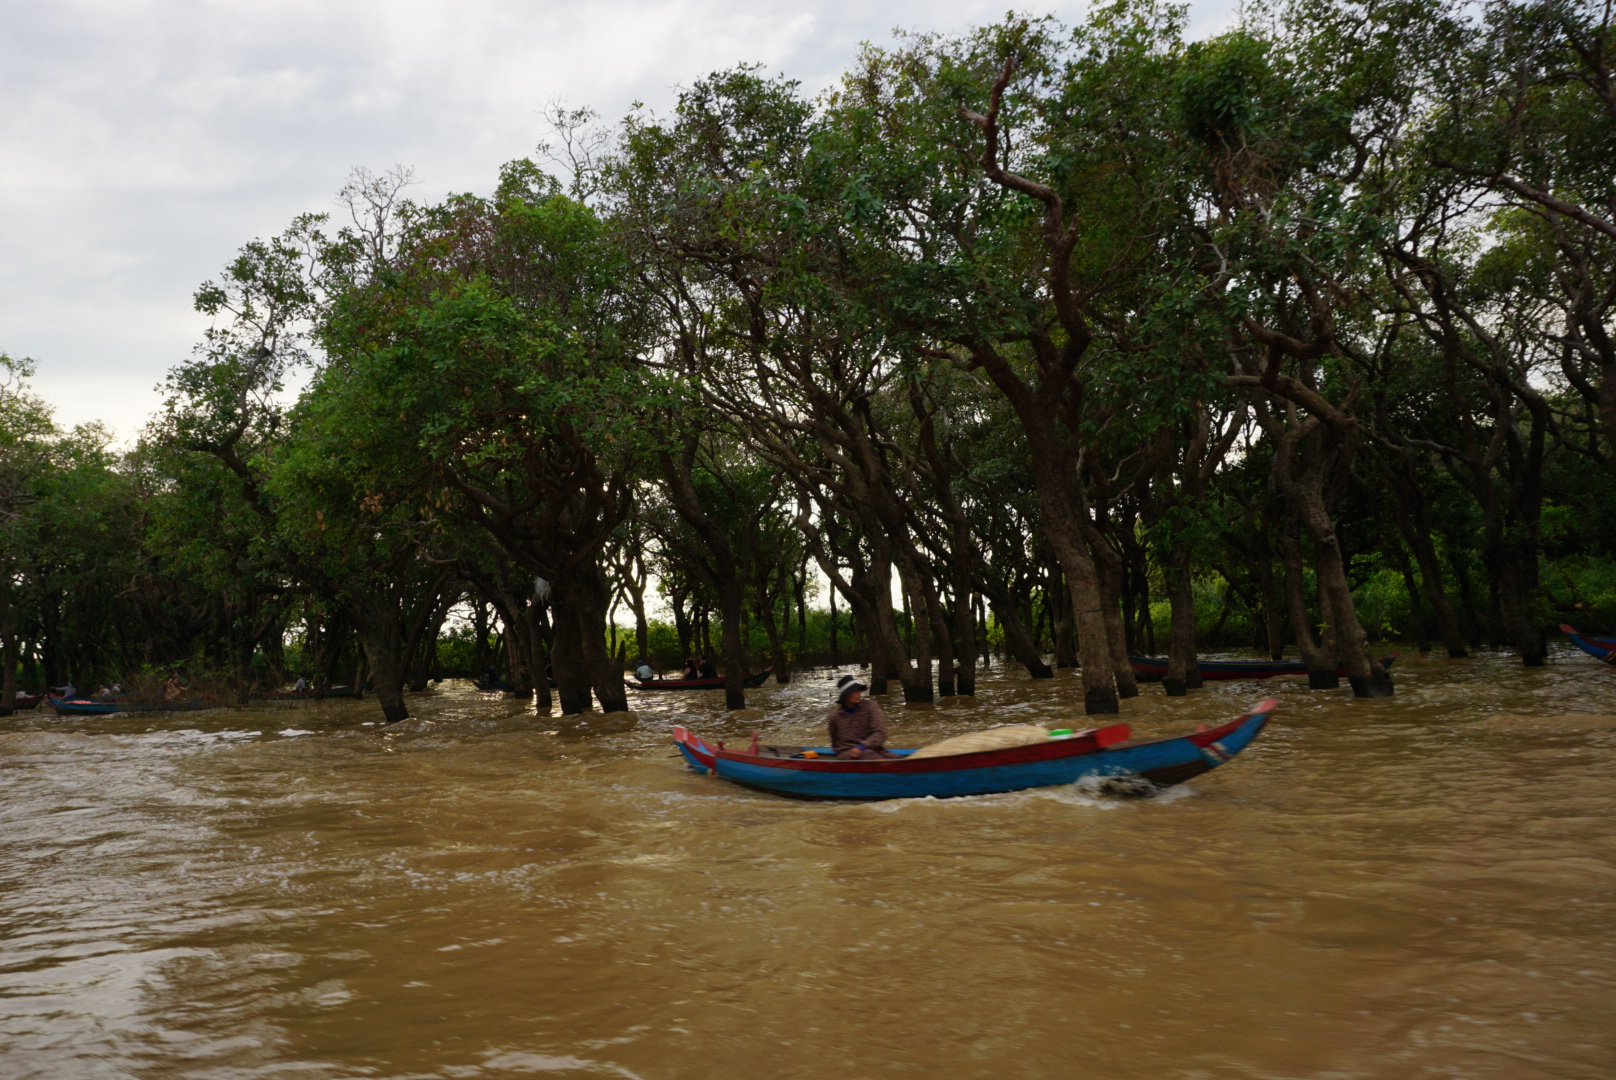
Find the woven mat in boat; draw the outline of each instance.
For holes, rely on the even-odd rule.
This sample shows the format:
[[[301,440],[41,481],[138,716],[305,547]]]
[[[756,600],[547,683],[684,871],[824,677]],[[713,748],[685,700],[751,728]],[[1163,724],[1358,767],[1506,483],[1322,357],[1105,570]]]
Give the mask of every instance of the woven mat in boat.
[[[1049,732],[1046,728],[1027,725],[1010,725],[992,729],[964,734],[921,747],[909,756],[913,759],[946,756],[1037,744],[1049,741]]]

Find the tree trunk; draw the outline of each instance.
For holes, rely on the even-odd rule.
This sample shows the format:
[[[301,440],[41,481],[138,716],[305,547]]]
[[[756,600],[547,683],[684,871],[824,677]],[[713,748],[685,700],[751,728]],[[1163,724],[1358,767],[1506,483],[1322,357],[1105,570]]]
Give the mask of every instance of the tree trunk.
[[[1271,659],[1278,661],[1284,658],[1283,616],[1282,611],[1283,601],[1274,575],[1271,555],[1266,549],[1256,561],[1257,574],[1263,598],[1263,627],[1266,647]]]
[[[1394,474],[1392,485],[1398,506],[1398,524],[1418,569],[1424,601],[1436,618],[1437,627],[1450,658],[1465,658],[1468,654],[1464,635],[1455,612],[1446,595],[1442,568],[1433,542],[1428,510],[1423,491],[1411,477],[1413,463],[1412,454],[1406,454],[1384,471],[1389,475]]]
[[[1086,524],[1089,549],[1093,555],[1100,601],[1101,624],[1106,634],[1116,696],[1120,698],[1130,698],[1139,695],[1138,681],[1129,658],[1126,629],[1122,619],[1122,593],[1126,567],[1123,559],[1099,531]]]
[[[539,712],[545,716],[551,713],[553,702],[546,658],[549,652],[545,640],[545,602],[536,597],[523,613],[524,634],[525,640],[523,650],[527,667],[532,673],[531,699]]]
[[[1525,667],[1537,667],[1546,664],[1547,646],[1541,620],[1534,610],[1538,593],[1538,555],[1535,537],[1523,539],[1507,536],[1500,545],[1500,556],[1498,560],[1498,592],[1501,616],[1508,634]]]
[[[1456,614],[1446,595],[1441,564],[1427,528],[1422,531],[1417,522],[1406,534],[1418,568],[1422,593],[1426,603],[1436,617],[1438,631],[1442,638],[1449,658],[1466,658],[1468,654],[1465,636]]]
[[[726,709],[732,711],[746,709],[745,692],[746,658],[742,626],[744,599],[739,582],[735,582],[720,594],[721,620],[721,643],[725,665],[724,669]]]
[[[956,692],[963,696],[974,696],[976,685],[976,660],[979,650],[976,634],[976,622],[972,608],[972,592],[970,580],[962,567],[956,566],[953,584],[955,636],[954,649],[956,660]]]
[[[1076,518],[1083,511],[1070,504],[1066,494],[1040,491],[1040,505],[1045,510],[1044,528],[1064,573],[1077,625],[1078,641],[1086,714],[1117,714],[1120,710],[1109,632],[1104,616],[1099,574]]]
[[[838,628],[838,622],[839,618],[836,601],[836,590],[833,585],[829,591],[829,642],[831,663],[833,667],[840,667],[841,663]]]
[[[1370,652],[1365,634],[1357,617],[1346,573],[1345,561],[1333,522],[1316,489],[1303,485],[1303,502],[1299,512],[1314,544],[1321,603],[1327,598],[1333,641],[1339,664],[1345,668],[1355,697],[1391,697],[1394,689],[1391,677]]]
[[[590,709],[591,680],[584,651],[580,622],[571,592],[574,586],[556,581],[552,597],[554,616],[550,665],[553,670],[562,716],[578,715]]]
[[[1047,592],[1054,614],[1054,667],[1059,668],[1074,668],[1078,666],[1078,658],[1074,619],[1070,599],[1058,562],[1051,553],[1049,560],[1049,581]]]
[[[15,704],[17,691],[18,643],[15,621],[8,601],[0,607],[0,668],[0,716],[8,716],[12,714]]]
[[[576,627],[584,676],[592,688],[604,713],[627,711],[626,689],[621,668],[606,646],[606,617],[610,593],[600,567],[593,562],[585,562],[575,568],[569,576],[566,594],[568,611],[562,611],[559,588],[552,603],[557,631],[563,623]]]
[[[402,662],[402,636],[397,613],[387,598],[362,603],[354,617],[377,700],[381,707],[385,723],[395,723],[409,718],[410,714],[403,695],[404,674]]]
[[[1423,655],[1431,651],[1423,612],[1421,606],[1421,593],[1417,587],[1412,569],[1406,552],[1395,537],[1390,541],[1391,555],[1403,578],[1409,600],[1410,620],[1410,630],[1415,640],[1417,651]]]
[[[1189,565],[1189,553],[1185,545],[1175,545],[1166,568],[1171,617],[1168,669],[1163,681],[1165,693],[1169,696],[1186,696],[1187,690],[1201,687],[1196,648],[1196,617],[1193,588]]]
[[[1288,618],[1299,653],[1308,671],[1310,689],[1333,689],[1339,687],[1338,666],[1333,655],[1318,642],[1313,632],[1312,618],[1308,612],[1303,562],[1295,518],[1287,514],[1280,527],[1279,544],[1284,570],[1284,584]]]
[[[763,623],[766,636],[769,640],[772,668],[777,684],[788,684],[790,680],[790,671],[785,648],[784,635],[789,629],[789,621],[784,632],[763,583],[759,582],[756,589],[756,596],[759,615]],[[789,605],[787,611],[789,620]]]
[[[991,593],[986,595],[1004,637],[1005,649],[1023,665],[1033,679],[1053,678],[1054,670],[1044,662],[1028,629],[1016,610],[1008,594]]]

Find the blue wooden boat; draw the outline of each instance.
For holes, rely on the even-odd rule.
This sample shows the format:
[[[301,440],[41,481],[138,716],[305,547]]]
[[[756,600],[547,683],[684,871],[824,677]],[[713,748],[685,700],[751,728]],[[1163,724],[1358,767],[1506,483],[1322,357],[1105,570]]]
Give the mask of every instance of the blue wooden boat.
[[[1229,723],[1189,735],[1146,740],[1130,740],[1128,725],[1120,724],[1038,744],[908,761],[913,751],[895,750],[897,759],[868,761],[802,756],[806,749],[829,756],[829,748],[758,747],[741,752],[706,742],[683,727],[674,728],[674,741],[690,767],[743,785],[793,797],[811,799],[871,799],[969,796],[1069,784],[1089,776],[1144,783],[1156,788],[1178,784],[1215,768],[1241,752],[1261,732],[1278,701],[1270,698]]]
[[[1616,638],[1595,637],[1580,634],[1567,624],[1561,624],[1559,628],[1573,644],[1590,655],[1608,664],[1616,664]]]
[[[1260,680],[1278,676],[1309,674],[1303,660],[1213,660],[1197,659],[1197,668],[1203,681],[1250,679]],[[1167,657],[1129,656],[1130,664],[1141,681],[1162,681],[1167,674],[1169,662]],[[1382,667],[1389,669],[1400,654],[1393,653],[1381,660]],[[1347,673],[1344,667],[1340,667],[1337,674],[1344,677]]]
[[[59,715],[106,715],[129,710],[135,703],[111,701],[99,701],[88,699],[66,699],[53,695],[48,695],[47,700],[51,708]]]
[[[121,698],[110,700],[82,699],[65,699],[50,694],[47,700],[52,709],[59,715],[109,715],[117,713],[139,713],[200,710],[214,706],[212,700],[204,696],[182,701],[152,702],[136,698]]]

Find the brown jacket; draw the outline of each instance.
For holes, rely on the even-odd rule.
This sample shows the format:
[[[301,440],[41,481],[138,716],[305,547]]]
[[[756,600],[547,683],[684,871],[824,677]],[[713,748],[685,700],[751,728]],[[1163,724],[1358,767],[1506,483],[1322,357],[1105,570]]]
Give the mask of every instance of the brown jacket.
[[[885,719],[881,709],[873,700],[866,698],[850,709],[839,706],[832,710],[827,719],[832,750],[839,754],[850,750],[862,743],[866,749],[876,750],[883,748],[887,733]]]

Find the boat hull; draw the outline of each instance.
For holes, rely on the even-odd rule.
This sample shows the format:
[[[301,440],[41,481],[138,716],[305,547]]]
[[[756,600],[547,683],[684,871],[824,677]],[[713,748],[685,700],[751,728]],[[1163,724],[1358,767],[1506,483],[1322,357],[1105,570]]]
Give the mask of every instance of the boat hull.
[[[193,711],[212,707],[213,703],[208,699],[201,697],[184,701],[154,703],[137,700],[97,701],[86,699],[65,700],[52,695],[48,697],[49,706],[59,715],[109,715],[117,713],[137,713]]]
[[[1575,646],[1605,663],[1616,665],[1616,639],[1596,637],[1580,634],[1568,625],[1561,624],[1560,629]]]
[[[63,699],[50,694],[47,699],[52,710],[59,715],[108,715],[130,709],[132,704],[121,702],[99,702],[82,699]]]
[[[1278,676],[1307,675],[1309,670],[1301,660],[1272,661],[1250,660],[1227,661],[1213,660],[1198,660],[1197,667],[1202,681],[1260,680]],[[1168,659],[1159,657],[1130,656],[1130,663],[1137,676],[1144,681],[1162,681],[1168,673]],[[1381,659],[1382,666],[1389,669],[1399,655],[1395,653]],[[1347,675],[1345,668],[1341,666],[1336,673],[1343,677]]]
[[[657,680],[643,681],[636,679],[626,681],[631,688],[646,690],[697,690],[724,689],[726,679],[719,677],[712,679],[680,680]],[[772,668],[743,677],[743,685],[750,688],[760,686],[772,673]]]
[[[1221,765],[1240,753],[1262,730],[1277,703],[1271,698],[1232,722],[1201,732],[1179,737],[1106,745],[1126,726],[1119,725],[1067,740],[945,757],[868,761],[836,759],[810,760],[738,753],[709,744],[681,728],[676,731],[675,742],[691,767],[749,787],[797,798],[873,800],[899,798],[971,796],[1070,784],[1087,777],[1141,780],[1160,787],[1181,783]]]

